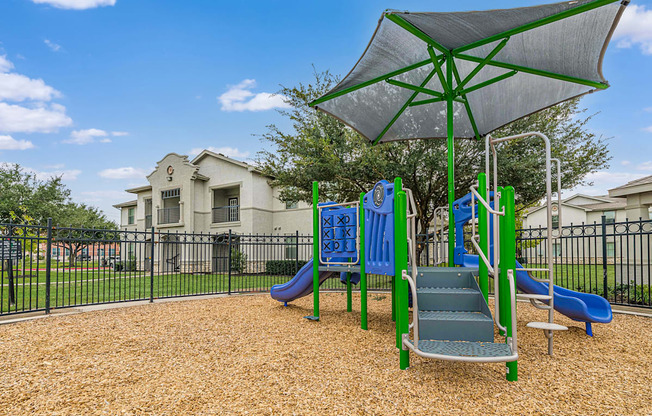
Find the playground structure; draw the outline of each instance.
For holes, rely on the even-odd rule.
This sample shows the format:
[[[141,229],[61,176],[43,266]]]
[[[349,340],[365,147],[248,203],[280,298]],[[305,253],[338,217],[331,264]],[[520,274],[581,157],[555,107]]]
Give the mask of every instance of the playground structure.
[[[280,301],[293,300],[280,292],[303,295],[314,292],[313,320],[319,320],[319,285],[338,271],[346,282],[350,307],[352,273],[359,273],[362,293],[362,327],[366,329],[366,273],[392,275],[392,316],[396,323],[396,345],[400,352],[400,368],[409,367],[409,352],[435,359],[475,362],[507,362],[507,380],[517,380],[516,286],[523,292],[519,297],[530,301],[535,308],[548,310],[547,322],[529,322],[528,327],[542,329],[548,342],[548,354],[553,355],[553,332],[568,329],[554,322],[555,310],[586,324],[586,334],[592,334],[592,322],[611,322],[611,306],[598,296],[578,293],[554,286],[553,256],[548,256],[546,267],[525,268],[516,261],[514,187],[499,185],[497,147],[504,142],[534,138],[544,141],[547,212],[546,252],[552,253],[552,162],[557,162],[558,196],[561,192],[560,161],[551,158],[550,139],[538,131],[493,139],[491,133],[501,126],[558,103],[609,87],[602,74],[602,59],[617,24],[628,2],[611,0],[582,0],[524,8],[456,13],[418,13],[385,11],[369,45],[351,72],[331,90],[310,105],[339,119],[375,144],[394,140],[447,138],[448,184],[448,267],[423,268],[416,265],[415,206],[409,189],[403,189],[401,178],[396,179],[390,193],[381,182],[355,203],[319,205],[317,183],[313,184],[314,253],[312,288],[307,287],[309,275],[306,271],[280,287],[272,288],[272,296]],[[453,139],[457,138],[485,139],[485,169],[468,196],[455,200]],[[341,240],[337,252],[324,245],[335,237],[324,227],[323,212],[330,214],[357,206],[359,222],[354,253],[352,240]],[[464,248],[462,228],[470,219],[473,231],[472,244],[478,255],[469,255]],[[488,305],[489,274],[494,278],[494,315]],[[494,322],[505,342],[493,342]],[[413,320],[409,323],[409,293],[413,303]],[[385,198],[392,198],[392,213],[379,209],[391,206]]]
[[[528,322],[529,327],[542,329],[548,341],[548,354],[553,354],[553,331],[568,329],[553,322],[555,309],[576,321],[585,322],[587,334],[592,335],[591,324],[595,322],[608,323],[612,318],[611,308],[608,302],[599,296],[572,291],[553,285],[553,263],[551,258],[546,268],[523,268],[516,260],[514,188],[498,186],[497,157],[496,147],[503,142],[534,137],[543,141],[546,155],[546,185],[548,216],[552,215],[552,182],[551,167],[554,160],[550,156],[550,142],[542,133],[527,133],[520,135],[496,139],[487,134],[485,172],[479,174],[477,183],[466,196],[455,201],[454,212],[456,235],[454,263],[459,267],[418,267],[416,260],[416,211],[410,189],[404,189],[400,177],[393,182],[379,181],[370,192],[360,194],[360,201],[341,203],[319,203],[318,183],[313,183],[313,225],[316,231],[313,246],[315,262],[311,260],[290,282],[272,287],[271,294],[275,299],[285,302],[313,293],[313,315],[305,318],[319,320],[319,287],[326,279],[340,276],[347,289],[347,312],[352,310],[352,285],[359,282],[361,294],[361,328],[367,330],[367,274],[380,274],[392,276],[392,317],[396,322],[396,344],[400,351],[400,364],[403,369],[409,366],[409,351],[428,358],[455,361],[480,362],[507,362],[507,380],[517,380],[518,349],[516,323],[516,299],[529,300],[534,307],[548,311],[548,322]],[[464,247],[463,227],[470,221],[472,229],[471,243],[478,255],[469,254]],[[488,301],[489,276],[494,278],[494,313],[490,311]],[[551,246],[555,235],[549,221],[546,245]],[[494,322],[506,342],[494,342]],[[412,296],[413,318],[409,323],[408,291]],[[559,191],[561,182],[559,167],[557,173],[557,186]],[[533,272],[546,273],[545,279],[534,276]],[[490,172],[490,154],[493,158],[494,171]],[[516,294],[516,287],[524,293]]]

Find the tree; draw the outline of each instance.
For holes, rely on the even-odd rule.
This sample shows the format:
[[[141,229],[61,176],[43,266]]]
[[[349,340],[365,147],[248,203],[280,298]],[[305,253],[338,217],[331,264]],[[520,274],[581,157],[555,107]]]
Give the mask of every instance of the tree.
[[[108,220],[103,212],[95,207],[70,202],[61,207],[60,215],[72,226],[56,228],[54,234],[54,241],[68,250],[69,263],[74,264],[78,255],[90,244],[99,241],[118,241],[120,238],[120,233],[116,231],[116,224],[112,221]]]
[[[286,97],[291,109],[278,111],[292,122],[293,132],[286,132],[272,124],[261,139],[271,147],[259,153],[257,161],[262,171],[273,177],[270,184],[280,188],[280,200],[312,202],[312,180],[320,181],[320,200],[351,201],[358,200],[360,192],[366,192],[380,179],[392,180],[397,176],[402,177],[404,186],[412,190],[415,200],[418,218],[418,233],[427,232],[436,207],[447,205],[447,152],[445,140],[423,140],[394,142],[373,146],[365,139],[336,119],[310,108],[308,104],[329,90],[338,82],[338,78],[326,71],[321,73],[315,71],[315,83],[305,85],[301,83],[294,87],[283,87],[279,93]],[[547,133],[552,143],[552,155],[562,160],[563,185],[565,189],[587,184],[586,175],[606,167],[609,157],[605,141],[585,129],[590,117],[581,117],[586,110],[579,110],[579,100],[573,100],[550,108],[518,121],[496,131],[494,137],[535,130]],[[522,139],[500,145],[498,166],[500,183],[515,186],[518,206],[522,209],[540,201],[545,195],[545,157],[541,142]],[[455,145],[455,194],[458,198],[469,192],[469,188],[477,179],[477,173],[484,170],[484,140],[456,140]]]
[[[18,222],[33,222],[39,224],[44,223],[48,217],[54,218],[58,216],[62,206],[70,200],[70,192],[62,182],[61,177],[53,177],[46,180],[41,180],[33,173],[16,164],[6,164],[0,164],[0,212],[0,221],[11,219]]]

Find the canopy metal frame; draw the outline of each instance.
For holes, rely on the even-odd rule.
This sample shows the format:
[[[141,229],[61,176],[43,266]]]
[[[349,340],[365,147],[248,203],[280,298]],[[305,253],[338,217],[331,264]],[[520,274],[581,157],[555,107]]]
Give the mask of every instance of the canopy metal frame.
[[[391,127],[409,107],[446,102],[448,184],[447,193],[449,213],[453,213],[453,203],[455,199],[454,154],[453,103],[458,102],[463,104],[476,139],[482,138],[477,127],[472,107],[467,99],[466,94],[510,78],[520,72],[591,87],[591,92],[608,88],[608,82],[599,82],[534,68],[499,61],[493,58],[509,43],[512,36],[592,10],[618,1],[622,4],[601,53],[602,57],[615,27],[629,0],[596,0],[529,23],[525,24],[453,49],[448,49],[394,11],[387,10],[383,16],[425,43],[430,58],[321,97],[310,103],[311,107],[318,107],[319,104],[377,83],[385,82],[394,86],[413,91],[412,94],[376,138],[371,141],[373,145],[378,144]],[[397,76],[429,65],[433,68],[418,86],[393,79]],[[474,85],[469,85],[485,66],[490,66],[510,70],[505,73]],[[453,265],[454,257],[455,231],[453,215],[449,215],[449,245],[449,265]],[[495,42],[499,42],[484,58],[470,55],[464,52]],[[454,60],[478,63],[476,67],[462,79]],[[436,74],[441,84],[443,91],[436,91],[425,87]],[[428,99],[414,100],[421,93],[432,96]],[[445,71],[441,68],[446,64]]]

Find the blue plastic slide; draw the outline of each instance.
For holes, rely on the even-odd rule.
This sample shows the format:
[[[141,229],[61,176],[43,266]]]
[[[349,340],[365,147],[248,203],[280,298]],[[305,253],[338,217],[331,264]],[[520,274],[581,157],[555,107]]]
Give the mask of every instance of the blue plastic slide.
[[[609,323],[612,319],[612,309],[608,301],[602,297],[594,294],[588,294],[574,291],[554,285],[554,309],[573,320],[586,323],[586,333],[592,336],[591,323]],[[468,267],[478,267],[478,256],[468,254],[464,246],[463,227],[471,218],[471,193],[454,202],[454,211],[456,227],[456,241],[455,254],[456,264]],[[548,295],[548,284],[534,280],[527,271],[517,271],[515,276],[517,288],[523,293],[530,294]],[[493,233],[491,233],[490,247],[493,254]],[[516,268],[524,268],[516,260]],[[476,208],[475,212],[477,217],[478,210]]]
[[[283,302],[289,302],[308,295],[312,293],[313,289],[313,261],[312,259],[304,265],[292,279],[285,283],[273,286],[270,292],[273,299]],[[320,286],[327,278],[336,277],[339,273],[341,282],[346,283],[346,273],[323,271],[319,273],[319,282]],[[356,285],[360,279],[359,273],[353,273],[351,277],[351,282]]]
[[[607,300],[600,296],[593,294],[588,294],[574,291],[554,285],[554,309],[560,313],[576,321],[585,322],[587,334],[592,336],[592,332],[591,323],[609,323],[612,319],[612,311],[611,306]],[[516,271],[516,286],[522,293],[548,295],[548,284],[536,281],[525,271]],[[466,254],[462,256],[464,267],[478,267],[478,256]],[[516,260],[516,269],[524,267]]]

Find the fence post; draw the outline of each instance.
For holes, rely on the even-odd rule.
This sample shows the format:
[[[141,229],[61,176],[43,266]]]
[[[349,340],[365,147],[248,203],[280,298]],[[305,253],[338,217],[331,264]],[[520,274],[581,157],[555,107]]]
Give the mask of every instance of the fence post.
[[[51,266],[52,232],[52,218],[47,218],[47,232],[46,255],[46,273],[45,296],[45,313],[48,314],[50,313],[50,297],[51,275]]]
[[[153,303],[154,297],[154,266],[155,244],[155,229],[153,225],[151,228],[151,232],[150,263],[150,303]]]
[[[299,234],[298,230],[296,230],[295,235],[295,274],[298,273],[299,267],[299,259],[298,261],[299,253]]]
[[[232,257],[231,253],[232,247],[232,233],[231,229],[229,229],[228,236],[228,293],[230,296],[231,292],[231,285],[232,265]]]
[[[602,256],[603,278],[603,297],[608,300],[608,287],[607,278],[608,274],[607,269],[607,245],[606,222],[606,215],[602,215],[601,219],[602,221]]]

